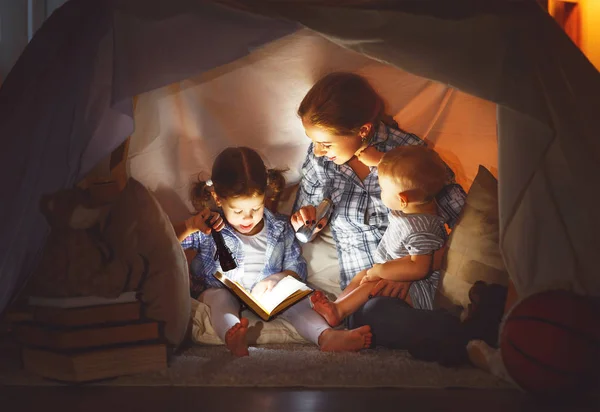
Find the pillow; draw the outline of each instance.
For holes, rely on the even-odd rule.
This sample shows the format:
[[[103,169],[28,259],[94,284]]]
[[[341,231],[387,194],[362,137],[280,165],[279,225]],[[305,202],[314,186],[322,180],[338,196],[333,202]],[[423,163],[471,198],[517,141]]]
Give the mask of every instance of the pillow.
[[[170,344],[177,346],[184,340],[189,323],[190,304],[189,293],[189,282],[187,260],[168,217],[152,194],[137,180],[130,178],[125,188],[111,209],[110,222],[103,231],[103,235],[115,249],[127,255],[137,255],[143,263],[142,276],[137,276],[134,272],[130,283],[135,283],[134,288],[139,288],[144,313],[147,317],[164,323],[164,336]]]
[[[247,336],[248,344],[289,343],[309,343],[301,336],[300,336],[293,326],[283,319],[276,318],[268,322],[265,322],[253,313],[245,309],[241,316],[249,318],[249,328]],[[210,318],[210,311],[207,305],[194,299],[191,300],[192,329],[192,333],[191,337],[194,342],[203,344],[220,345],[224,344],[217,335],[212,326]]]
[[[507,285],[508,281],[508,276],[499,247],[498,183],[494,176],[483,166],[479,166],[478,173],[467,196],[465,205],[458,222],[451,234],[448,241],[448,251],[442,266],[440,283],[436,297],[436,306],[450,309],[455,305],[466,308],[470,302],[468,295],[469,289],[478,279],[488,283]]]

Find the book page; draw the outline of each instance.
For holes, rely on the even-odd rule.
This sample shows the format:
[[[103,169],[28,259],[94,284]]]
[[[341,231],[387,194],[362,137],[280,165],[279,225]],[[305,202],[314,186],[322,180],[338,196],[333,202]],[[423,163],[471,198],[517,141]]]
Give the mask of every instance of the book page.
[[[292,276],[288,275],[276,284],[274,288],[264,294],[259,298],[254,297],[269,313],[281,303],[296,291],[311,290],[309,287]]]

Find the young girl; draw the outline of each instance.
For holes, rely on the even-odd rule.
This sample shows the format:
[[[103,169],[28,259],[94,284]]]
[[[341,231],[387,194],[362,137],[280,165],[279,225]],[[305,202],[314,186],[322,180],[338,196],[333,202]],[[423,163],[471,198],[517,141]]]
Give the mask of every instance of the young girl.
[[[415,135],[401,131],[391,117],[386,115],[384,101],[364,78],[352,73],[335,72],[323,77],[309,91],[299,106],[298,113],[307,135],[312,141],[303,165],[302,176],[291,222],[295,229],[316,218],[315,207],[326,197],[331,198],[336,208],[329,221],[318,222],[321,229],[329,222],[336,243],[340,268],[340,287],[345,290],[355,274],[372,267],[375,262],[375,252],[388,225],[388,208],[383,204],[374,154],[387,152],[396,147],[410,145],[426,145]],[[350,324],[370,324],[378,345],[402,348],[421,331],[432,333],[443,328],[436,312],[414,309],[402,299],[391,299],[402,295],[408,291],[409,283],[390,280],[380,280],[371,294],[379,297],[370,300],[350,318]],[[459,185],[453,183],[446,186],[436,198],[439,208],[438,213],[451,228],[455,224],[467,196]],[[439,268],[443,253],[436,253],[434,268]],[[413,326],[427,323],[435,326],[420,328],[417,332]]]
[[[390,209],[389,218],[389,225],[377,249],[375,256],[376,263],[371,269],[365,270],[356,275],[335,302],[329,301],[323,293],[315,293],[311,298],[315,310],[324,317],[331,326],[336,326],[345,318],[360,308],[371,296],[375,283],[381,279],[412,282],[406,301],[414,308],[432,310],[440,273],[432,270],[432,254],[444,245],[447,235],[443,220],[437,214],[435,195],[444,187],[448,175],[444,163],[435,152],[423,146],[400,146],[384,154],[378,164],[378,178],[381,189],[381,200]],[[371,153],[374,159],[378,153]],[[408,260],[402,258],[410,256]]]
[[[237,264],[237,268],[227,272],[227,276],[234,279],[255,295],[261,295],[287,275],[295,276],[302,281],[306,280],[306,265],[292,229],[285,216],[274,214],[264,207],[266,190],[270,187],[275,192],[281,190],[285,181],[280,171],[267,169],[259,155],[251,149],[244,147],[226,149],[217,157],[213,165],[211,181],[198,183],[193,192],[193,202],[199,213],[174,227],[184,248],[193,248],[197,250],[197,255],[190,266],[193,278],[198,279],[206,289],[200,295],[198,299],[209,306],[212,324],[218,335],[235,356],[245,356],[249,354],[246,339],[248,319],[239,317],[241,308],[237,299],[213,276],[216,271],[223,272],[215,258],[216,246],[210,234],[211,230],[221,231],[226,244],[232,252]],[[356,351],[369,346],[371,342],[370,327],[366,326],[352,330],[334,330],[311,308],[306,298],[279,315],[290,322],[304,338],[320,346],[322,351]],[[222,215],[211,211],[204,206],[212,199],[221,210]],[[204,223],[210,218],[212,228]]]

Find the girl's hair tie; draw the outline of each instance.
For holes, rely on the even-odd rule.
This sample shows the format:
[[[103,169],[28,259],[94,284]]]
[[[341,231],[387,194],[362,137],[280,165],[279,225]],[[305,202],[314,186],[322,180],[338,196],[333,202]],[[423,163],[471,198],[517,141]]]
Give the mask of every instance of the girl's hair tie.
[[[213,181],[210,179],[208,179],[205,183],[207,186],[212,187],[213,185]]]

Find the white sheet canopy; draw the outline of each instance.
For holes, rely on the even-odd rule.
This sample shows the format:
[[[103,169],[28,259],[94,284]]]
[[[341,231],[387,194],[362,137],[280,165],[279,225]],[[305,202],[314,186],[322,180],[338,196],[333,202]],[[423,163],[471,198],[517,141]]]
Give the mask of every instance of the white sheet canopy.
[[[101,171],[103,160],[130,134],[129,172],[156,193],[166,211],[174,218],[182,218],[190,208],[187,198],[189,185],[198,173],[208,172],[215,155],[225,146],[244,145],[256,148],[272,166],[289,168],[288,181],[296,183],[308,143],[295,112],[304,94],[319,77],[334,70],[355,71],[367,77],[382,96],[401,127],[428,140],[457,173],[458,180],[468,189],[480,163],[499,177],[501,246],[507,269],[520,295],[556,286],[569,287],[581,293],[600,295],[600,280],[596,267],[600,228],[594,214],[600,199],[596,177],[600,175],[600,144],[595,123],[600,110],[600,75],[552,20],[532,1],[483,2],[461,1],[278,1],[252,2],[253,7],[187,0],[116,0],[110,1],[72,0],[56,11],[37,33],[0,89],[0,135],[2,139],[0,170],[6,184],[0,208],[0,311],[34,268],[48,229],[37,207],[40,194],[71,186],[96,166]]]

